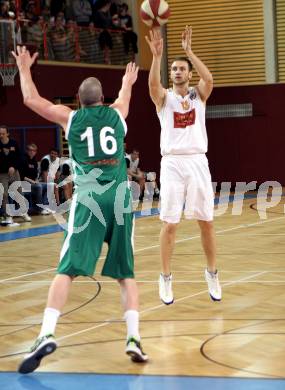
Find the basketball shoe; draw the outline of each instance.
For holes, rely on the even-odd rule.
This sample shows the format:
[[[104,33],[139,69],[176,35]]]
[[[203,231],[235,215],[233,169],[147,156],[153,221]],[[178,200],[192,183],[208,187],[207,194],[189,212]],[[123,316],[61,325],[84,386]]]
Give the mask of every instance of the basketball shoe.
[[[148,360],[148,356],[143,352],[142,347],[140,341],[136,340],[134,337],[130,337],[127,341],[125,353],[130,356],[132,361],[135,362],[140,363],[145,362]]]
[[[160,274],[159,281],[159,294],[160,298],[164,304],[168,305],[173,303],[174,301],[173,293],[172,288],[172,275],[170,274],[169,276],[165,276],[162,274]]]
[[[206,268],[205,270],[205,279],[208,285],[208,289],[209,293],[210,296],[213,301],[220,301],[222,298],[222,292],[218,277],[218,273],[216,270],[216,273],[210,273]]]
[[[18,373],[26,374],[34,371],[40,364],[43,357],[50,354],[56,350],[57,344],[52,334],[47,335],[37,339],[34,344],[31,348],[29,353],[25,355],[25,356],[18,369]]]

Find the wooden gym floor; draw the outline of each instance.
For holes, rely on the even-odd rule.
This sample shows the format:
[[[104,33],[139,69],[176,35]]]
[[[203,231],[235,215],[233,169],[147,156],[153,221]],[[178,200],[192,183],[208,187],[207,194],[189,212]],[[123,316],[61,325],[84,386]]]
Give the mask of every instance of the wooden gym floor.
[[[157,215],[137,218],[135,231],[136,275],[140,292],[141,332],[144,348],[150,358],[149,363],[141,365],[132,363],[124,353],[125,341],[125,327],[122,316],[118,286],[116,282],[100,276],[101,261],[94,278],[78,278],[74,283],[69,302],[59,322],[56,335],[59,347],[55,353],[45,359],[36,373],[23,377],[16,373],[18,364],[38,334],[49,285],[55,271],[62,239],[62,232],[51,233],[56,224],[52,216],[34,217],[31,224],[23,224],[18,228],[0,228],[0,283],[1,295],[0,340],[0,388],[6,390],[13,382],[13,389],[47,389],[74,388],[82,388],[91,380],[98,385],[95,389],[151,389],[163,385],[165,389],[205,388],[218,383],[216,388],[261,389],[285,389],[285,383],[285,232],[284,195],[278,205],[267,209],[266,219],[262,219],[256,209],[256,199],[250,197],[244,201],[241,215],[233,215],[232,204],[222,213],[219,206],[215,221],[218,251],[218,265],[223,291],[223,301],[214,303],[209,298],[204,278],[205,259],[201,247],[197,222],[183,220],[180,225],[172,264],[173,268],[175,303],[167,307],[159,301],[157,280],[160,271],[158,242],[160,223]],[[18,238],[22,230],[29,238]],[[98,374],[90,377],[85,373]],[[57,373],[65,373],[64,378]]]

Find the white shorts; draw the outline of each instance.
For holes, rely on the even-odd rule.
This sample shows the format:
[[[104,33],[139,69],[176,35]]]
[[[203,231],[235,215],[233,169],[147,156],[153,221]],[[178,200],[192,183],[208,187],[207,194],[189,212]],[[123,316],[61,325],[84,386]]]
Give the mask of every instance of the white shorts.
[[[161,172],[160,177],[161,187],[160,194],[161,198],[160,215],[160,219],[169,223],[179,223],[184,206],[184,214],[186,219],[195,219],[207,221],[212,221],[214,212],[214,195],[208,163],[207,157],[203,154],[195,154],[193,155],[168,155],[163,157],[161,161]]]

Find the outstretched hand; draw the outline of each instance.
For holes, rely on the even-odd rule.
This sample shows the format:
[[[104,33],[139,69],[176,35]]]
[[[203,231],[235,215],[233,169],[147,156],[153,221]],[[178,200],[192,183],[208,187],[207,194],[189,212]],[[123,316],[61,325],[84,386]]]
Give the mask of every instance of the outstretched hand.
[[[187,55],[192,52],[192,27],[186,26],[184,32],[182,32],[182,46]]]
[[[38,56],[38,52],[34,53],[31,57],[29,50],[26,49],[26,46],[21,46],[23,47],[17,46],[17,53],[16,53],[13,51],[11,52],[16,61],[19,70],[25,69],[30,69],[33,64]]]
[[[161,57],[163,53],[163,39],[159,28],[155,28],[151,30],[150,29],[149,36],[145,36],[145,38],[147,42],[154,57]]]
[[[123,82],[127,82],[128,84],[132,85],[136,82],[139,68],[135,63],[131,62],[127,64],[124,76],[123,77]]]

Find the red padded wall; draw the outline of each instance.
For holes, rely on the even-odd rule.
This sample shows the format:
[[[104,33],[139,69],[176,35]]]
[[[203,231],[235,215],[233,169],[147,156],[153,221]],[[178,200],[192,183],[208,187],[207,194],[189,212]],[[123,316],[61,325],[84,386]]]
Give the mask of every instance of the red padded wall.
[[[285,84],[239,87],[223,87],[215,88],[207,104],[226,104],[253,103],[253,117],[243,118],[207,119],[207,127],[209,139],[209,150],[208,154],[213,181],[244,181],[248,182],[254,180],[260,183],[266,180],[276,180],[285,186],[284,153],[285,138],[284,121]],[[141,151],[141,167],[146,170],[153,170],[159,172],[160,157],[159,144],[159,124],[154,107],[148,95],[147,71],[140,71],[138,81],[134,87],[129,116],[127,120],[129,131],[127,137],[127,148],[129,152],[134,146]],[[91,76],[97,77],[102,81],[105,98],[115,99],[120,88],[123,70],[115,69],[103,69],[37,65],[33,71],[34,79],[41,95],[51,100],[59,96],[75,96],[80,82],[85,78]],[[15,87],[6,88],[5,98],[0,107],[0,122],[9,126],[47,125],[48,123],[23,106],[17,75]],[[35,140],[39,146],[39,155],[46,152],[50,147],[54,146],[54,135],[50,135],[46,130],[42,130],[40,134],[31,133],[28,137],[29,142]]]

